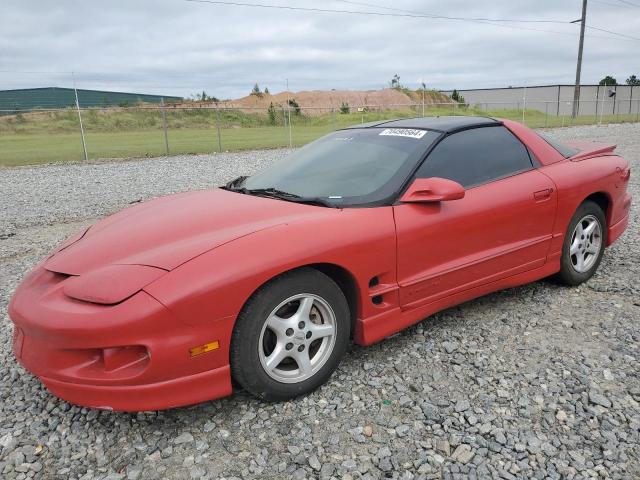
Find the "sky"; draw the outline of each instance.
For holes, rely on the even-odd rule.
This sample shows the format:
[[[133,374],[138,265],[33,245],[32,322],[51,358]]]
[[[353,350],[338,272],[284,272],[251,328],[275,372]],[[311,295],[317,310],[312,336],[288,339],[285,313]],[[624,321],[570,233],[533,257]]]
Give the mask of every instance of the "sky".
[[[0,89],[53,86],[86,88],[184,96],[203,91],[222,99],[246,96],[256,82],[273,93],[285,90],[288,78],[290,91],[343,89],[364,90],[385,88],[395,73],[403,85],[417,89],[422,79],[428,88],[454,89],[574,83],[580,25],[567,23],[580,18],[582,0],[502,0],[482,1],[398,0],[320,1],[304,0],[236,0],[242,2],[309,8],[413,15],[418,14],[489,19],[553,21],[565,23],[527,23],[472,21],[259,8],[175,0],[113,0],[100,2],[84,0],[0,0]],[[587,29],[584,50],[582,84],[596,83],[607,74],[622,82],[631,74],[640,75],[640,41]],[[586,24],[640,39],[640,0],[589,0]]]

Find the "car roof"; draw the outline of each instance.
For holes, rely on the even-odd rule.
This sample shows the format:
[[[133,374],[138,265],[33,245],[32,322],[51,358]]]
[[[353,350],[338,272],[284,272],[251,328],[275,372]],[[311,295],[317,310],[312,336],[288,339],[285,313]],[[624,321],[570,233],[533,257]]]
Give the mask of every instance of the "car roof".
[[[382,127],[387,128],[427,129],[446,133],[450,133],[469,128],[500,125],[500,121],[489,117],[469,116],[437,116],[433,117],[421,117],[371,122],[364,124],[347,127],[349,129]]]

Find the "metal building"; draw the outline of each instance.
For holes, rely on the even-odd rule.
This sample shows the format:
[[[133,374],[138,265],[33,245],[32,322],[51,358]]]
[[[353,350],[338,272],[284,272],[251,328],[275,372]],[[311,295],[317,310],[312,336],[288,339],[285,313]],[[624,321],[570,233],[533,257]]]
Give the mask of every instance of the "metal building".
[[[571,115],[573,99],[574,85],[545,85],[541,86],[527,86],[496,88],[462,89],[457,92],[464,97],[466,103],[480,108],[493,109],[503,109],[521,108],[534,109],[549,115]],[[640,107],[640,88],[627,85],[604,86],[582,84],[580,90],[580,95],[578,115],[587,115],[638,114]],[[453,90],[444,90],[440,92],[450,96]]]
[[[36,88],[5,90],[0,90],[0,112],[17,111],[26,111],[36,109],[55,109],[75,106],[75,96],[73,88],[45,87]],[[106,91],[79,89],[77,90],[80,107],[133,106],[141,102],[148,103],[160,103],[163,98],[165,103],[183,101],[182,97]]]

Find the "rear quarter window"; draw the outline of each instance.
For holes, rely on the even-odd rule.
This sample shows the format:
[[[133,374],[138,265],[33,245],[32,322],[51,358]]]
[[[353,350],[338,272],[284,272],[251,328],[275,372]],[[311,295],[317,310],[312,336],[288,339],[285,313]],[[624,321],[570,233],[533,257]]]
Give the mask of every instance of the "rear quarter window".
[[[579,150],[568,146],[555,139],[547,134],[538,133],[540,137],[544,140],[564,157],[569,158],[579,153]]]

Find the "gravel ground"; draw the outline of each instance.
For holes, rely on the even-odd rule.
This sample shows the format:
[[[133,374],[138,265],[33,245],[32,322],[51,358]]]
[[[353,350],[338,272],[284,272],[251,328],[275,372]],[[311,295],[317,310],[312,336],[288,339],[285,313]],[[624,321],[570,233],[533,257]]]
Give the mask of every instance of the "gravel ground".
[[[543,281],[493,294],[437,314],[398,335],[369,348],[353,347],[327,385],[305,398],[278,404],[261,403],[241,392],[228,399],[160,413],[122,414],[77,408],[53,397],[15,362],[10,351],[12,329],[6,311],[10,295],[23,275],[60,240],[96,219],[135,202],[171,192],[211,187],[241,174],[247,174],[285,154],[284,150],[21,168],[0,170],[0,312],[0,478],[162,479],[237,478],[587,478],[640,478],[640,383],[638,363],[640,355],[640,243],[637,209],[625,236],[607,251],[598,273],[587,283],[574,289]],[[618,142],[618,151],[632,161],[640,172],[640,124],[558,129],[551,132],[560,138],[583,138]],[[640,199],[639,175],[632,175],[631,190]]]

